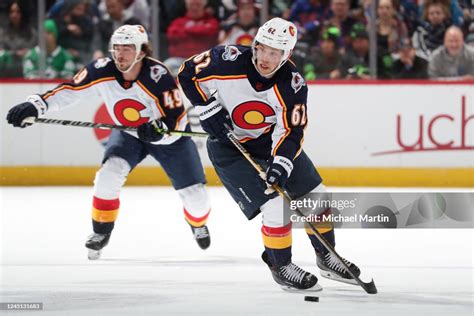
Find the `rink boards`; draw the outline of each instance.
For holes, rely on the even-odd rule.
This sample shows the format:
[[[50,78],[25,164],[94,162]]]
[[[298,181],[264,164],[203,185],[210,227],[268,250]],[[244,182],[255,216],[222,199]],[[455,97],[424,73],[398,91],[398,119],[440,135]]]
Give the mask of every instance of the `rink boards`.
[[[327,185],[360,186],[409,186],[474,187],[474,82],[430,82],[330,81],[309,83],[308,114],[309,125],[306,130],[304,148],[322,174]],[[43,92],[53,87],[58,83],[36,81],[27,83],[19,82],[0,82],[1,152],[0,185],[90,185],[102,158],[103,149],[108,133],[87,128],[58,126],[37,124],[26,129],[15,129],[5,123],[6,113],[11,106],[24,101],[27,96],[36,92]],[[99,99],[86,100],[61,112],[48,113],[46,117],[94,122],[110,122]],[[127,184],[138,185],[169,184],[166,175],[151,159],[147,160],[131,174]],[[219,183],[207,156],[204,139],[195,139],[207,173],[210,185]],[[191,120],[194,130],[199,130],[198,123],[191,110]]]

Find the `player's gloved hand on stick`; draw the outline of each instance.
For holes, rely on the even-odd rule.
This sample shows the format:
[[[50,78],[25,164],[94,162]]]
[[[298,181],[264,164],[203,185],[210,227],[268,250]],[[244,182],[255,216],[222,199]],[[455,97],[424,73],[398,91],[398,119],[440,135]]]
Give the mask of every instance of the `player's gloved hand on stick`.
[[[137,133],[140,140],[148,142],[156,142],[162,139],[164,135],[165,129],[165,124],[160,120],[154,120],[154,121],[142,124],[137,129]]]
[[[19,127],[24,128],[24,127],[32,125],[32,123],[23,122],[26,118],[31,117],[37,118],[43,116],[46,112],[48,107],[45,101],[38,95],[32,95],[27,98],[27,101],[17,105],[10,109],[7,115],[7,121],[15,127]]]
[[[202,128],[206,132],[211,136],[217,139],[222,142],[229,142],[227,135],[228,131],[226,125],[232,128],[232,122],[229,115],[228,111],[217,101],[215,97],[211,97],[207,102],[195,104],[195,108],[199,116]]]
[[[28,117],[33,117],[38,118],[38,111],[34,104],[30,102],[24,102],[17,105],[10,109],[8,113],[6,118],[9,124],[11,124],[15,127],[19,127],[24,128],[24,127],[32,125],[32,123],[23,123],[23,120]]]
[[[266,182],[269,187],[274,186],[272,185],[277,185],[282,188],[286,183],[293,169],[293,164],[291,160],[285,157],[281,156],[276,156],[269,159],[269,166],[266,173]],[[274,192],[273,190],[268,190],[264,193],[269,194]]]

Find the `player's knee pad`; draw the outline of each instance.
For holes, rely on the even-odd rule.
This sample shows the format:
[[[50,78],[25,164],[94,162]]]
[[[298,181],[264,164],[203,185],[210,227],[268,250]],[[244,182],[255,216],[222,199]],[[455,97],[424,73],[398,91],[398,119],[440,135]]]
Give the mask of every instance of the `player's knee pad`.
[[[115,199],[119,197],[120,191],[126,180],[131,168],[127,161],[122,158],[118,157],[111,157],[103,164],[101,168],[96,174],[94,182],[94,196],[102,199],[109,200]]]
[[[310,213],[316,215],[321,215],[325,214],[330,213],[331,207],[331,201],[332,197],[331,193],[327,191],[326,187],[321,183],[315,188],[310,192],[312,201],[318,202],[318,203],[315,208],[310,211],[304,211],[305,215],[308,215]]]
[[[269,227],[282,227],[288,225],[290,222],[290,214],[284,211],[284,201],[282,197],[278,196],[268,201],[260,207],[262,214],[262,222],[264,226]]]
[[[333,231],[333,224],[324,220],[325,216],[331,215],[331,201],[332,197],[331,193],[327,191],[326,187],[322,183],[311,191],[311,197],[314,201],[318,201],[319,205],[313,210],[309,213],[316,215],[312,223],[319,233],[323,234]],[[314,234],[307,223],[305,226],[306,232],[310,235]]]
[[[318,186],[313,189],[310,193],[327,193],[327,189],[323,183],[320,183]]]
[[[183,203],[184,208],[194,217],[201,217],[205,215],[209,212],[210,208],[210,203],[208,194],[205,185],[201,183],[192,185],[177,191]]]

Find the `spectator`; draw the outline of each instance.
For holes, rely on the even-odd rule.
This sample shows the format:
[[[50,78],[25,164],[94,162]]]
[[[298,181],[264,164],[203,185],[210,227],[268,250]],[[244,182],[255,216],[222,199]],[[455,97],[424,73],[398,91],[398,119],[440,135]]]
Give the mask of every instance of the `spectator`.
[[[83,0],[66,0],[64,4],[62,14],[55,19],[59,31],[58,42],[59,45],[67,49],[72,56],[79,62],[83,64],[91,58],[92,51],[91,48],[91,44],[93,37],[94,27],[91,14],[88,11],[87,1]]]
[[[94,45],[94,59],[102,58],[107,54],[109,41],[114,31],[124,24],[135,25],[141,24],[141,21],[133,17],[129,17],[126,15],[124,10],[125,8],[122,0],[105,0],[106,9],[107,11],[99,21],[97,25],[97,31],[95,32]]]
[[[413,44],[419,55],[428,60],[433,51],[440,46],[443,45],[444,36],[446,29],[450,26],[449,9],[439,2],[427,2],[425,6],[423,21],[413,35]]]
[[[451,22],[455,25],[460,27],[463,25],[464,21],[463,12],[459,4],[459,0],[425,0],[423,1],[430,2],[438,2],[443,3],[445,7],[449,8],[449,10],[451,18]],[[420,16],[424,15],[423,9],[424,11],[424,6],[422,5],[418,8],[420,8]]]
[[[434,51],[429,62],[428,73],[430,78],[449,78],[470,79],[474,79],[474,47],[467,45],[465,45],[461,29],[455,26],[451,26],[446,31],[444,39],[444,44]]]
[[[49,19],[44,22],[44,33],[46,45],[46,61],[45,78],[64,78],[69,79],[73,77],[75,71],[75,67],[72,56],[63,48],[57,44],[58,33],[58,29],[54,20]],[[30,50],[25,56],[23,64],[23,69],[24,77],[30,79],[39,78],[39,70],[40,48],[37,46]]]
[[[170,24],[167,33],[169,48],[169,55],[173,57],[178,57],[183,59],[202,52],[212,47],[217,44],[217,37],[219,29],[219,21],[214,17],[208,14],[205,10],[206,4],[206,0],[186,0],[186,15],[176,19]]]
[[[346,48],[350,46],[351,39],[350,35],[353,25],[357,23],[357,20],[349,16],[350,4],[350,0],[331,0],[331,9],[332,17],[326,21],[325,25],[332,26],[336,26],[340,30],[342,38],[342,47]]]
[[[304,77],[306,80],[323,79],[336,79],[340,77],[340,71],[339,71],[341,60],[341,56],[338,50],[341,33],[337,27],[333,26],[325,30],[322,34],[319,47],[313,47],[307,62],[304,67]]]
[[[8,78],[15,77],[17,72],[14,66],[12,55],[3,49],[0,48],[0,78]]]
[[[118,0],[121,2],[123,9],[123,20],[133,19],[141,22],[137,24],[143,25],[148,30],[150,26],[150,4],[145,0]],[[109,15],[108,9],[107,0],[100,0],[98,7],[99,12],[102,17]],[[121,26],[122,24],[118,25]]]
[[[355,24],[351,33],[352,40],[351,45],[351,49],[346,52],[342,59],[340,69],[340,74],[341,78],[350,79],[375,79],[370,76],[369,61],[369,37],[364,25],[360,24]],[[392,60],[389,53],[379,49],[377,56],[377,78],[386,79],[391,77]]]
[[[292,0],[269,0],[269,16],[274,17],[280,17],[285,19],[289,19],[291,12],[291,6],[294,1]]]
[[[377,44],[378,50],[388,51],[390,53],[397,53],[400,47],[400,43],[408,37],[408,32],[404,22],[399,19],[393,5],[392,0],[380,0],[377,10],[376,31],[377,29]]]
[[[424,79],[428,78],[428,64],[427,60],[421,57],[417,56],[417,52],[408,39],[401,46],[399,59],[394,62],[393,69],[393,78],[400,79]]]
[[[257,11],[254,0],[237,0],[237,8],[236,19],[223,24],[222,29],[219,34],[219,44],[223,45],[236,44],[240,45],[251,46],[254,36],[255,36],[259,26]]]
[[[419,23],[419,0],[400,0],[399,3],[400,5],[398,10],[400,13],[404,22],[407,27],[408,31],[408,35],[411,37],[416,29]]]
[[[134,18],[140,21],[143,26],[148,30],[150,26],[150,6],[147,0],[122,0],[124,4],[125,8],[125,16],[129,18]]]
[[[4,27],[0,29],[0,48],[2,51],[2,59],[4,64],[2,74],[3,77],[18,77],[22,76],[22,62],[23,58],[28,51],[36,45],[37,41],[37,31],[29,24],[29,13],[25,10],[21,1],[16,0],[11,2],[8,8],[8,24]]]
[[[468,36],[466,38],[466,45],[473,47],[474,47],[474,33],[470,33],[472,34],[468,34]]]
[[[291,8],[290,19],[297,27],[300,40],[307,43],[311,41],[311,38],[318,38],[318,34],[321,24],[330,17],[330,9],[328,4],[328,0],[296,0]]]

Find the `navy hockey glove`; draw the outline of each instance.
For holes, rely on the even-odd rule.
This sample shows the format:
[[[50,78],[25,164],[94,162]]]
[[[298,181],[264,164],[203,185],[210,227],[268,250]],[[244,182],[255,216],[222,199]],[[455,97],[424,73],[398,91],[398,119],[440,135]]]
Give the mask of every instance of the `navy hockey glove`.
[[[17,105],[11,108],[8,113],[6,118],[9,124],[11,124],[15,127],[19,127],[24,128],[33,124],[31,123],[22,122],[27,118],[32,117],[36,118],[42,116],[46,113],[47,109],[47,105],[43,99],[38,95],[32,95],[28,97],[26,102]]]
[[[164,135],[165,130],[164,126],[165,127],[164,123],[160,120],[154,120],[154,121],[142,124],[137,129],[137,133],[140,140],[148,142],[156,142],[162,139]],[[161,130],[162,132],[159,131]]]
[[[232,122],[228,112],[213,96],[206,103],[198,104],[200,103],[194,105],[199,117],[201,123],[202,129],[206,132],[211,136],[217,139],[222,142],[229,142],[227,135],[228,131],[225,125],[232,127]]]
[[[30,102],[25,102],[20,104],[19,104],[10,109],[8,113],[6,118],[9,124],[11,124],[15,127],[19,127],[24,128],[24,127],[32,125],[32,123],[23,123],[23,120],[28,117],[33,117],[38,118],[38,111],[34,104]]]
[[[293,169],[293,164],[291,160],[285,157],[281,156],[276,156],[269,160],[269,167],[266,173],[266,181],[269,186],[276,185],[283,188],[290,175]]]

